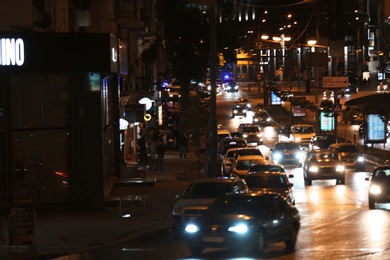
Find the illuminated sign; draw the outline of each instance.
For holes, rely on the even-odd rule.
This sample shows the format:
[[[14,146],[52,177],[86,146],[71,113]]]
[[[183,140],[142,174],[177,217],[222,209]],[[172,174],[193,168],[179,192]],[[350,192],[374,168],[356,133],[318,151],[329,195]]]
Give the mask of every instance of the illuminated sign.
[[[324,132],[330,131],[334,131],[335,129],[335,117],[334,117],[332,112],[326,111],[320,111],[320,117],[319,115],[320,123],[320,131],[326,131]]]
[[[374,143],[381,143],[385,141],[386,139],[386,126],[385,122],[381,116],[377,114],[370,114],[368,115],[367,116],[367,130],[366,138],[367,142]]]
[[[25,60],[24,45],[24,41],[20,38],[14,39],[16,38],[0,38],[0,66],[21,66],[23,65]]]

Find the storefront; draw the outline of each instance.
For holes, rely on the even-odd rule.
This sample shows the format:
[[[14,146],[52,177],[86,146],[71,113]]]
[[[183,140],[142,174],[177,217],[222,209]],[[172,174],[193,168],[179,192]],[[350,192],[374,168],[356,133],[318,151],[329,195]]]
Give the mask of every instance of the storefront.
[[[126,59],[121,59],[127,48],[110,34],[98,33],[87,34],[65,33],[8,33],[0,33],[0,208],[22,205],[60,206],[69,205],[73,207],[103,208],[104,192],[111,178],[119,175],[120,165],[119,117],[119,92],[122,73],[127,73]]]

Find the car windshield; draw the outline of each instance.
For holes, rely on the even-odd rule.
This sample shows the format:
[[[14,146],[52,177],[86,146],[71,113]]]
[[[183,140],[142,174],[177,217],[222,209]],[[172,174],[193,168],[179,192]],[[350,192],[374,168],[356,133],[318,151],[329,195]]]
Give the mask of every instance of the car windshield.
[[[359,152],[359,148],[358,150],[357,146],[351,145],[343,145],[345,146],[340,146],[335,149],[338,152],[351,152],[355,153]]]
[[[335,161],[339,161],[339,158],[337,153],[320,153],[316,154],[312,154],[310,157],[310,161],[313,162],[326,162]]]
[[[209,183],[193,183],[186,191],[183,196],[183,199],[200,199],[215,198],[221,195],[227,194],[231,191],[230,189],[231,183],[229,182],[211,182]]]
[[[246,155],[261,155],[262,157],[262,154],[260,150],[258,149],[245,149],[241,150],[235,151],[236,155],[241,155],[239,156]]]
[[[390,178],[390,169],[378,169],[374,171],[373,176],[380,177],[386,177]]]
[[[258,117],[268,117],[268,114],[265,112],[261,112],[254,114]]]
[[[258,165],[253,165],[250,169],[251,172],[260,172],[258,171],[267,172],[265,171],[272,172],[276,171],[279,172],[284,172],[284,169],[282,167],[274,165],[268,165],[256,164]]]
[[[235,168],[237,169],[235,170],[249,170],[252,165],[257,163],[261,163],[261,161],[257,160],[240,160],[242,161],[238,161]]]
[[[219,199],[214,202],[209,208],[209,214],[242,214],[255,216],[262,215],[266,209],[270,209],[274,207],[273,202],[271,198],[267,196],[262,196],[260,197],[244,197],[246,198],[238,197],[232,197],[225,199]]]
[[[250,133],[252,133],[259,132],[259,128],[257,127],[244,127],[243,130],[243,132]]]
[[[311,126],[304,126],[300,127],[295,127],[294,130],[295,133],[313,133],[315,132],[313,127]]]
[[[278,187],[286,187],[287,185],[286,181],[285,180],[281,175],[265,174],[263,175],[248,175],[246,179],[245,180],[249,188],[259,188]]]
[[[285,150],[299,150],[300,148],[298,144],[292,143],[283,143],[285,144],[280,144],[275,147],[275,150],[280,150],[278,151]]]

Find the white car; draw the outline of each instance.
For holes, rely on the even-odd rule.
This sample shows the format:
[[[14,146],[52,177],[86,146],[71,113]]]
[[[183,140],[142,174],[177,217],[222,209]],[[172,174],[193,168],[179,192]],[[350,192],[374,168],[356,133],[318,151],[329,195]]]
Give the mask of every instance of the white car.
[[[258,155],[242,155],[244,156],[240,156],[233,162],[232,167],[231,174],[238,177],[243,178],[247,175],[251,166],[258,164],[268,164],[268,163],[267,159],[262,156]]]
[[[290,137],[292,141],[298,143],[302,146],[306,146],[308,147],[310,142],[315,135],[316,135],[316,131],[314,126],[310,124],[296,124],[291,126],[291,133]]]

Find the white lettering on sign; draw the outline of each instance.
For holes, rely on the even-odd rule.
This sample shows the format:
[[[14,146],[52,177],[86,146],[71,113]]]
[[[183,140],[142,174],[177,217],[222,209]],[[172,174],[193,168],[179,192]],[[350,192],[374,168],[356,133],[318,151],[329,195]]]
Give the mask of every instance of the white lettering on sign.
[[[21,66],[23,65],[25,60],[24,45],[24,41],[20,38],[15,39],[13,38],[0,38],[0,66]]]

